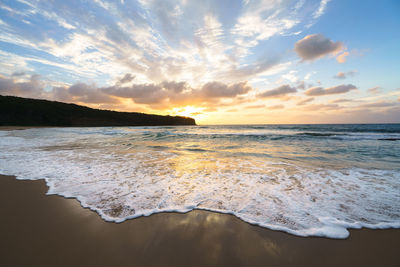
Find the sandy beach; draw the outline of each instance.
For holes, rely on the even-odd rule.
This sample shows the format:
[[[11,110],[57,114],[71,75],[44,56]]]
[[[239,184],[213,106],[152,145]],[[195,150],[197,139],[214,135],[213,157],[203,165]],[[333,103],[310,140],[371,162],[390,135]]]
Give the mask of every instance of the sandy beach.
[[[166,213],[130,220],[120,224],[104,222],[95,212],[82,208],[76,199],[66,199],[57,195],[46,196],[47,187],[43,181],[20,181],[11,176],[0,175],[0,212],[2,216],[0,228],[1,266],[400,266],[398,248],[400,244],[400,230],[393,229],[385,230],[352,230],[349,238],[345,240],[338,240],[310,237],[304,238],[247,224],[233,216],[203,211],[193,211],[186,214]]]
[[[0,267],[175,266],[190,267],[194,266],[363,267],[400,267],[400,115],[399,54],[400,1],[261,0],[210,1],[188,0],[102,0],[46,1],[0,0]]]

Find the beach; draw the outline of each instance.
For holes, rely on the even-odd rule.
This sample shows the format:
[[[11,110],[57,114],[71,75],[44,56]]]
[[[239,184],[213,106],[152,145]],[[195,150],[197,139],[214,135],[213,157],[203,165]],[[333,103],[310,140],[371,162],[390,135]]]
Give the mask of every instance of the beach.
[[[274,231],[246,223],[231,215],[195,210],[185,214],[171,213],[162,213],[130,220],[120,223],[105,222],[95,212],[81,207],[77,200],[64,198],[56,195],[45,195],[47,189],[44,180],[30,181],[15,180],[15,177],[0,175],[0,212],[2,216],[0,228],[1,266],[399,266],[398,248],[400,244],[400,229],[372,230],[364,229],[351,231],[349,239],[340,240],[314,237],[299,237],[282,232]]]
[[[400,90],[398,70],[399,54],[400,0],[374,1],[295,0],[291,1],[267,0],[203,1],[190,0],[84,1],[8,1],[0,3],[0,267],[29,266],[223,266],[352,266],[400,267]]]

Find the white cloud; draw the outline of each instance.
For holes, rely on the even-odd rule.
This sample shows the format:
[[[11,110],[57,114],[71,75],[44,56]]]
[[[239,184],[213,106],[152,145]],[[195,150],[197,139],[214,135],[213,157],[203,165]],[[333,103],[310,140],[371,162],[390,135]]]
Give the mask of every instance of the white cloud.
[[[316,19],[323,15],[326,10],[327,5],[330,0],[321,0],[319,7],[314,13],[313,16],[314,19]]]
[[[231,32],[235,39],[236,46],[235,51],[239,58],[244,57],[249,55],[250,49],[258,45],[260,41],[267,40],[273,36],[278,35],[284,35],[291,29],[300,23],[300,21],[298,17],[292,13],[288,12],[282,12],[289,9],[285,6],[279,0],[262,0],[258,1],[249,2],[245,4],[245,10],[242,15],[238,18],[236,23]],[[301,8],[298,4],[297,8]]]
[[[277,0],[246,1],[236,15],[228,18],[225,13],[220,13],[222,2],[207,0],[202,1],[148,0],[140,0],[139,5],[126,1],[114,1],[100,0],[85,2],[77,1],[73,3],[66,1],[35,1],[17,0],[24,7],[17,11],[3,4],[2,7],[30,23],[23,26],[38,31],[31,35],[27,34],[15,25],[9,25],[7,18],[1,18],[0,25],[3,30],[0,34],[0,41],[21,47],[27,51],[24,55],[8,53],[9,63],[1,61],[2,73],[10,75],[15,71],[22,70],[28,73],[34,73],[38,64],[47,69],[50,78],[57,72],[57,77],[68,76],[61,84],[79,82],[79,77],[93,81],[101,80],[101,87],[117,83],[127,72],[133,76],[135,84],[148,84],[159,85],[165,81],[184,82],[191,88],[199,88],[211,82],[222,81],[228,86],[258,79],[265,80],[267,77],[287,71],[282,77],[291,82],[297,81],[296,73],[288,70],[292,63],[278,53],[255,48],[272,37],[289,35],[301,31],[305,20],[313,14],[314,6],[304,1],[289,2]],[[43,19],[51,21],[53,26],[63,34],[55,34],[36,22]],[[89,12],[81,13],[82,8]]]

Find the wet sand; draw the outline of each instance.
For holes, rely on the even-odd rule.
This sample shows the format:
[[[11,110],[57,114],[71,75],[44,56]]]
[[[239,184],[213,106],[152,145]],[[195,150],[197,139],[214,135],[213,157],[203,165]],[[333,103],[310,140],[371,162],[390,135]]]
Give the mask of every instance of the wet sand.
[[[147,217],[143,217],[117,224],[104,222],[95,212],[82,208],[75,199],[68,199],[58,196],[46,196],[47,187],[44,181],[19,181],[13,177],[0,175],[0,266],[400,266],[400,229],[378,230],[352,230],[349,238],[345,240],[337,240],[311,237],[303,238],[251,225],[240,220],[233,216],[203,211],[193,211],[185,214],[169,213],[157,214]]]

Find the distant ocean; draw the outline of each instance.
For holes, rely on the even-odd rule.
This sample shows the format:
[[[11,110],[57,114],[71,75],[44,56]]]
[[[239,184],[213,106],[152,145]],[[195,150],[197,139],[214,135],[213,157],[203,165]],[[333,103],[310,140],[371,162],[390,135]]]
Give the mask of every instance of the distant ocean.
[[[334,238],[344,238],[348,236],[347,228],[400,228],[400,124],[365,124],[359,125],[255,125],[221,126],[135,127],[73,128],[38,128],[19,131],[0,131],[0,174],[16,175],[19,179],[45,179],[49,187],[48,193],[77,198],[83,206],[96,211],[104,220],[119,222],[135,217],[168,211],[186,212],[195,209],[200,209],[232,214],[249,223],[302,236],[322,236]]]

